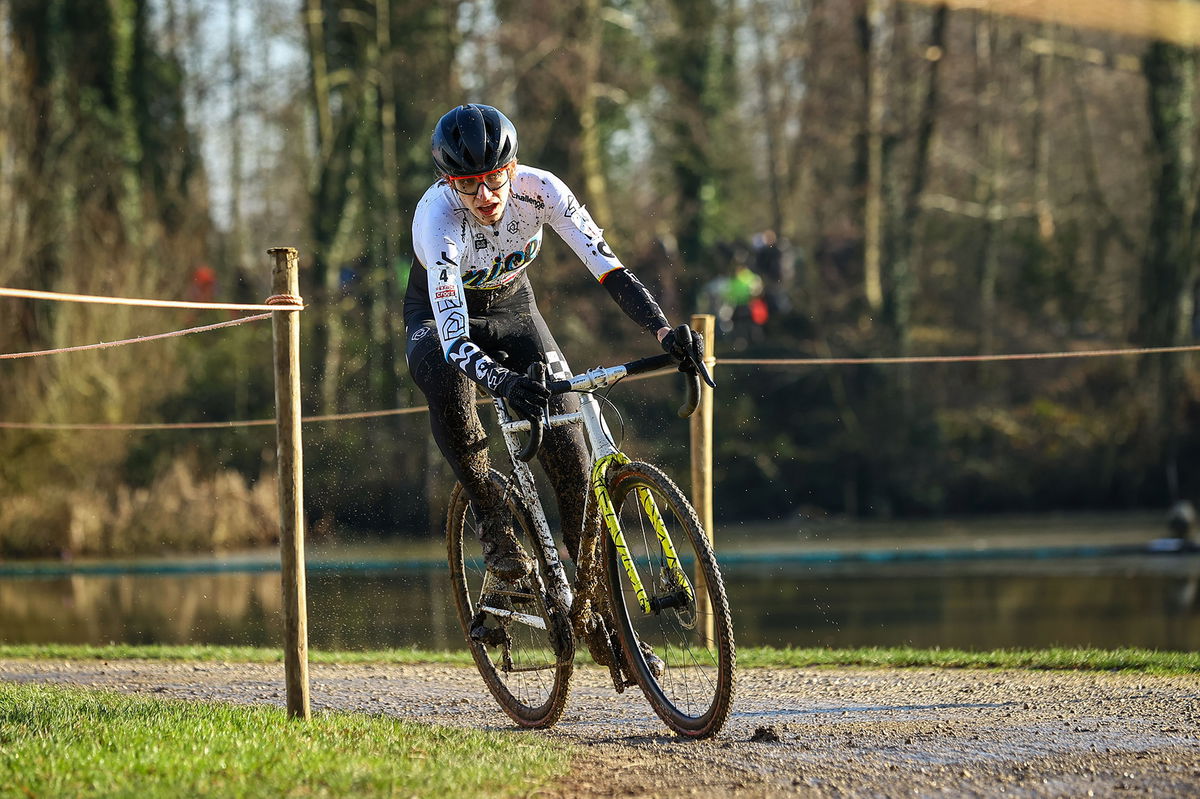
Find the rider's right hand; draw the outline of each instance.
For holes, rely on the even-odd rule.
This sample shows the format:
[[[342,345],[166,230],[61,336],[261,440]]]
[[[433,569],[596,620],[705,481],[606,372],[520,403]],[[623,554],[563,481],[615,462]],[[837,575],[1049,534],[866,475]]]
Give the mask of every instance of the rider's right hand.
[[[519,416],[529,420],[541,418],[547,411],[551,394],[545,385],[518,373],[509,371],[501,380],[496,390],[497,395],[507,400],[510,406]]]

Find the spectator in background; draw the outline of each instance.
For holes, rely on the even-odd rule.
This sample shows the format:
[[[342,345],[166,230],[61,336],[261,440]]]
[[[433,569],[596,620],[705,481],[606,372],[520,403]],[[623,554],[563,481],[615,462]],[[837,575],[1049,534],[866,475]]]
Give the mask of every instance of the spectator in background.
[[[714,248],[724,266],[722,273],[704,285],[701,303],[702,311],[716,316],[718,334],[734,337],[733,347],[742,347],[749,343],[761,340],[763,326],[769,314],[766,304],[762,299],[763,281],[750,266],[750,251],[744,245],[721,243]]]
[[[745,261],[734,264],[734,270],[728,285],[729,304],[733,307],[733,326],[737,339],[738,346],[761,341],[763,330],[769,315],[768,309],[762,297],[764,282]]]
[[[188,290],[188,297],[190,301],[199,302],[213,302],[216,294],[217,281],[215,271],[206,264],[199,264],[192,273]]]
[[[215,270],[207,264],[201,263],[192,272],[187,289],[187,300],[193,302],[214,302],[216,297],[217,281]],[[190,310],[185,318],[187,324],[192,324],[199,318],[197,310]],[[235,313],[230,311],[229,317],[234,319]]]
[[[766,229],[755,236],[753,249],[754,253],[754,270],[763,280],[763,294],[768,314],[777,317],[789,313],[792,308],[790,293],[795,271],[791,249],[787,242],[779,240],[774,230]]]

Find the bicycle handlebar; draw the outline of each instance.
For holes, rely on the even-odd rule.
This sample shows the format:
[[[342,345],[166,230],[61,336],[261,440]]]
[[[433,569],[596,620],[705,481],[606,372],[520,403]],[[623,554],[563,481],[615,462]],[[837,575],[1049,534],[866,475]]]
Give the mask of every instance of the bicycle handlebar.
[[[678,366],[678,362],[670,354],[665,353],[629,362],[620,366],[594,370],[571,379],[551,381],[547,386],[554,395],[580,390],[587,390],[599,387],[626,376],[646,373],[673,366]],[[700,361],[697,369],[687,371],[681,370],[686,377],[686,399],[677,411],[680,418],[686,418],[692,415],[698,406],[700,397],[700,381],[702,377],[710,386],[716,387],[704,362]]]
[[[572,378],[561,380],[546,380],[547,372],[545,363],[536,362],[530,366],[527,375],[532,379],[545,384],[553,396],[575,391],[585,391],[608,385],[626,376],[647,373],[679,364],[671,354],[662,354],[638,359],[616,367],[598,368]],[[715,388],[715,384],[703,360],[693,361],[694,368],[689,370],[679,369],[686,377],[686,399],[676,412],[680,418],[690,417],[698,407],[700,398],[700,384],[701,378],[710,386]],[[516,456],[521,461],[528,462],[535,456],[541,445],[547,420],[541,418],[529,420],[530,438]]]

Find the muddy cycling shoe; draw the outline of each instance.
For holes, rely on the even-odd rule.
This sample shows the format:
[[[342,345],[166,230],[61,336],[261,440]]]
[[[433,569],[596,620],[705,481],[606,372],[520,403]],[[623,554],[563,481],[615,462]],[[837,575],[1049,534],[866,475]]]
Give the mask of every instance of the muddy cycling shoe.
[[[500,515],[482,515],[478,534],[487,570],[494,576],[503,581],[514,582],[522,579],[532,571],[533,563],[517,539],[509,516],[506,512]]]
[[[650,672],[656,680],[661,678],[665,673],[666,669],[666,665],[664,661],[656,655],[651,645],[639,639],[637,643]]]

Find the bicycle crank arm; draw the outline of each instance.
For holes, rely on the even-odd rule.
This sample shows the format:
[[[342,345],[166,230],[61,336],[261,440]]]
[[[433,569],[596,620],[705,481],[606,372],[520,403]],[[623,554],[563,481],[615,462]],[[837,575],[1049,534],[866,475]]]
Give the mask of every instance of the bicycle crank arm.
[[[540,617],[514,611],[486,606],[481,606],[479,610],[499,618],[503,618],[520,623],[542,630],[546,630],[547,626],[545,620]]]

